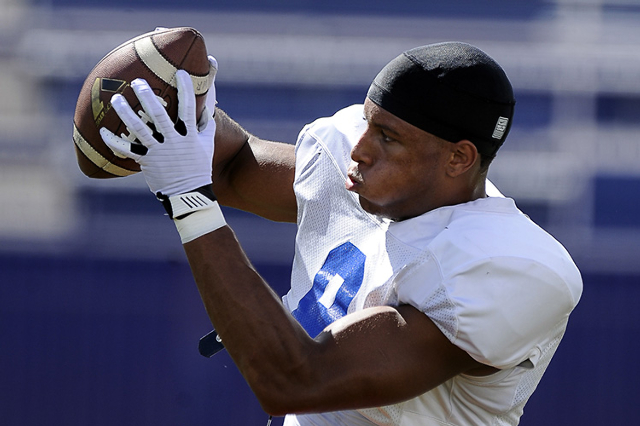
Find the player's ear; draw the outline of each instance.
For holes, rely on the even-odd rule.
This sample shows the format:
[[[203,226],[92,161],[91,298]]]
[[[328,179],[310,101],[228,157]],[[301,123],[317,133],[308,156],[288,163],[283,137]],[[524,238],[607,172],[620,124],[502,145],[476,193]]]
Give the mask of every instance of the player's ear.
[[[451,145],[451,153],[447,167],[447,174],[451,177],[456,177],[468,171],[475,163],[480,161],[480,156],[475,145],[470,140],[462,140]]]

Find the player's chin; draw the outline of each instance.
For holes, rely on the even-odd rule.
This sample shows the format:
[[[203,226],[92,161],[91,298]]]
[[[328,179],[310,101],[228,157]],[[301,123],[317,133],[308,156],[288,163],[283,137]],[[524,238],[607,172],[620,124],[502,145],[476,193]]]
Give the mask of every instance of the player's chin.
[[[360,195],[359,196],[359,202],[362,209],[368,213],[379,217],[389,219],[393,221],[398,221],[415,216],[416,215],[406,215],[403,210],[398,206],[391,203],[386,204],[376,203]]]
[[[385,209],[380,205],[373,202],[359,194],[359,203],[363,210],[370,214],[383,217],[388,217],[385,213]]]

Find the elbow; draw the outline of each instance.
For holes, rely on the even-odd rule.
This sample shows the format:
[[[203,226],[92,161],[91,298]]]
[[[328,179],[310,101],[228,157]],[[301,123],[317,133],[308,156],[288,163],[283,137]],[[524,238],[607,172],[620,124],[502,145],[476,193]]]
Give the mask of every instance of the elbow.
[[[314,378],[315,372],[306,364],[301,364],[296,368],[283,370],[275,368],[270,370],[244,375],[264,411],[268,414],[274,416],[281,416],[294,413],[298,414],[317,410],[318,379]]]
[[[300,408],[295,404],[295,400],[287,390],[282,388],[278,388],[272,385],[257,385],[254,383],[250,383],[250,386],[260,405],[263,411],[268,414],[275,417],[280,417],[288,414],[299,413]]]
[[[276,417],[282,417],[287,415],[296,413],[296,411],[288,408],[286,404],[283,404],[279,402],[259,400],[261,406],[264,412],[271,416]]]

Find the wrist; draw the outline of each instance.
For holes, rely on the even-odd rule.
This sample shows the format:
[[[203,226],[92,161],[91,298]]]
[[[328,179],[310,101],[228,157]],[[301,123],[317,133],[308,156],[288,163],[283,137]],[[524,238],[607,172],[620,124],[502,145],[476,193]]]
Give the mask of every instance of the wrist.
[[[226,226],[225,218],[217,201],[214,201],[208,208],[195,211],[180,219],[173,219],[181,239],[183,245],[201,236],[214,231],[222,227]]]
[[[181,219],[197,211],[204,210],[210,208],[217,199],[211,188],[211,183],[187,192],[171,196],[167,196],[159,192],[155,196],[160,200],[171,219]]]
[[[156,197],[161,201],[167,212],[173,220],[180,235],[183,244],[193,240],[207,233],[212,232],[226,225],[226,221],[210,184],[188,192],[168,197],[159,192]]]

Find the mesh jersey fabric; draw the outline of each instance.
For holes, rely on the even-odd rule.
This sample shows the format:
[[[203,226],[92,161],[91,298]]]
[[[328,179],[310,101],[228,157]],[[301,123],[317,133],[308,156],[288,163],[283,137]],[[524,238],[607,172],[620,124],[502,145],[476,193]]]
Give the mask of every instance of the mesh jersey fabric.
[[[357,196],[345,189],[346,170],[350,162],[350,151],[366,127],[361,105],[354,105],[306,126],[300,134],[296,148],[296,173],[294,187],[298,203],[298,229],[290,290],[283,299],[285,305],[312,336],[341,316],[372,306],[410,304],[425,313],[451,341],[482,363],[500,368],[500,372],[485,377],[457,376],[424,394],[400,404],[347,412],[286,416],[285,425],[386,425],[390,426],[439,425],[516,425],[525,405],[540,380],[564,333],[569,315],[579,299],[582,287],[580,275],[569,255],[559,243],[520,212],[510,198],[490,197],[455,206],[443,207],[405,221],[393,222],[368,214],[360,207]]]

